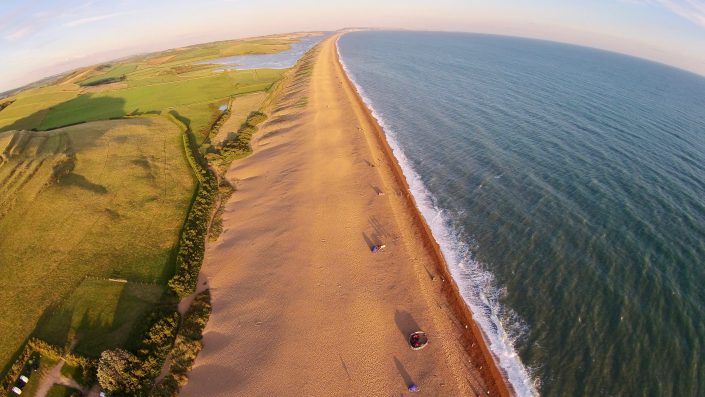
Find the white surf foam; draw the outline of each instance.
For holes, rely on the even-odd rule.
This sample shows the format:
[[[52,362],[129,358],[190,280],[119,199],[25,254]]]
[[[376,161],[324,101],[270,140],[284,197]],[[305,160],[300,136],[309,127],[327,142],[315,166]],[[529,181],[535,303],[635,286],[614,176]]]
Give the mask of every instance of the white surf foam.
[[[445,259],[465,301],[469,307],[501,369],[518,396],[538,396],[538,378],[533,377],[530,370],[521,361],[514,346],[516,340],[527,333],[527,328],[514,312],[499,303],[499,298],[503,292],[495,283],[493,275],[480,263],[474,259],[469,244],[463,241],[460,231],[452,227],[448,213],[437,206],[433,196],[426,187],[399,145],[395,133],[385,122],[382,116],[377,112],[345,63],[336,42],[336,48],[340,62],[364,102],[383,130],[394,155],[399,163],[418,208],[431,230],[440,247]]]

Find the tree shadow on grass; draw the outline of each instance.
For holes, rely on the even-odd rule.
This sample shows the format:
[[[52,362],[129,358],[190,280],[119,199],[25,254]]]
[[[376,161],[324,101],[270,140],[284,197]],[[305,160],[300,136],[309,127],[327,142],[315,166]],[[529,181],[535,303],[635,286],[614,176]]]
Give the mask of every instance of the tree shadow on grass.
[[[71,331],[71,327],[73,315],[73,311],[59,304],[52,304],[45,309],[36,326],[33,336],[57,346],[63,346],[69,338]]]
[[[124,110],[125,102],[124,98],[105,96],[99,96],[97,97],[92,94],[84,94],[56,105],[44,108],[22,118],[18,119],[11,124],[0,128],[0,132],[12,130],[23,130],[30,129],[35,131],[42,130],[44,131],[84,123],[90,121],[104,120],[124,117],[128,113]]]
[[[75,186],[83,189],[89,191],[99,194],[106,194],[109,192],[105,186],[91,182],[84,176],[79,174],[71,173],[61,178],[61,185],[66,186]]]
[[[95,284],[77,295],[76,289],[60,302],[50,305],[43,313],[32,335],[56,346],[70,348],[77,353],[91,357],[98,357],[103,350],[119,347],[135,348],[143,336],[145,324],[148,326],[151,322],[145,320],[152,311],[160,310],[163,305],[169,304],[168,309],[173,311],[174,303],[163,300],[163,287],[149,284],[135,283],[116,284],[107,280],[90,281]],[[108,305],[92,304],[99,299],[108,299]]]

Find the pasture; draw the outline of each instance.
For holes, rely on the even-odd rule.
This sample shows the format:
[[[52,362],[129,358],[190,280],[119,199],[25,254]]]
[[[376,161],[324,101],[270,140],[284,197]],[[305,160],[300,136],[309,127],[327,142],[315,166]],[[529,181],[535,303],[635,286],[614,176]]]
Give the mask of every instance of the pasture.
[[[86,276],[123,278],[133,281],[164,284],[170,276],[173,251],[195,187],[192,173],[184,156],[180,133],[175,125],[161,117],[151,117],[88,123],[47,132],[26,132],[9,142],[5,133],[1,137],[6,146],[0,148],[7,158],[0,165],[0,276],[5,282],[0,291],[0,362],[6,364],[34,329],[46,309],[70,297]]]
[[[73,73],[53,84],[27,90],[5,99],[16,101],[0,113],[0,131],[23,129],[47,130],[83,122],[123,117],[127,115],[174,110],[192,122],[191,126],[199,143],[203,141],[219,105],[226,103],[231,97],[266,90],[281,78],[282,71],[269,69],[236,71],[214,72],[220,66],[199,63],[214,58],[246,54],[269,53],[285,50],[295,41],[295,36],[271,37],[225,41],[170,50],[136,57],[113,63],[108,67],[91,67]],[[123,77],[124,81],[119,84],[91,85]]]
[[[236,133],[242,125],[246,121],[247,117],[251,112],[259,110],[267,96],[267,94],[263,92],[257,92],[255,93],[239,96],[233,99],[231,103],[231,115],[225,122],[220,129],[217,135],[211,137],[211,142],[215,144],[219,143],[228,137],[228,135]]]
[[[203,75],[191,79],[152,84],[92,94],[83,94],[53,107],[45,116],[39,126],[41,131],[85,121],[90,121],[121,117],[130,114],[157,112],[176,107],[181,115],[193,121],[191,128],[195,133],[209,126],[212,116],[209,105],[216,109],[218,104],[227,103],[228,97],[266,90],[281,77],[283,71],[267,69],[262,70],[231,71],[216,73],[210,71]]]
[[[91,357],[97,357],[104,350],[126,345],[137,321],[158,303],[165,289],[158,284],[126,283],[104,279],[87,278],[63,301],[48,308],[38,323],[33,335],[57,346],[74,345],[73,352]]]
[[[76,70],[48,83],[41,83],[2,99],[8,106],[0,110],[0,276],[4,280],[0,295],[0,374],[4,374],[27,338],[33,335],[58,346],[72,345],[75,352],[96,357],[103,349],[130,345],[136,326],[145,313],[161,303],[166,283],[172,275],[177,242],[196,187],[193,173],[184,155],[181,131],[163,116],[174,111],[190,128],[198,145],[207,142],[214,121],[221,113],[218,107],[232,102],[233,112],[227,126],[235,132],[251,111],[258,109],[285,71],[272,69],[215,71],[220,66],[202,63],[208,59],[245,54],[270,53],[285,50],[297,39],[295,35],[218,42],[170,50]],[[127,284],[111,282],[106,278],[127,279]]]

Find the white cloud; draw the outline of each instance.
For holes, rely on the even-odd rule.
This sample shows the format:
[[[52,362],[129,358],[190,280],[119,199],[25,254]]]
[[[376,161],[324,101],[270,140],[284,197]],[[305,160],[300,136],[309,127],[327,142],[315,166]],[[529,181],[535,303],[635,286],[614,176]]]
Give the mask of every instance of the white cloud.
[[[629,3],[649,4],[660,6],[681,17],[686,19],[702,27],[705,27],[705,4],[699,0],[622,0]]]
[[[63,24],[64,27],[73,27],[86,24],[92,23],[126,14],[123,12],[119,12],[117,13],[107,14],[90,17],[81,18],[70,21]]]
[[[32,28],[29,26],[25,26],[5,36],[5,39],[9,41],[15,41],[27,36],[28,35],[32,32]]]

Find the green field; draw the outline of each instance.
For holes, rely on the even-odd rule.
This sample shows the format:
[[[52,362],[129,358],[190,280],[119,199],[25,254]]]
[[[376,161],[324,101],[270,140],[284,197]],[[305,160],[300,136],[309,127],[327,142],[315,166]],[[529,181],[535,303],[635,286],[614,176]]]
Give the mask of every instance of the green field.
[[[217,143],[237,132],[240,127],[246,120],[248,115],[253,111],[259,110],[267,95],[263,91],[251,94],[239,96],[233,99],[231,103],[231,114],[229,118],[222,126],[218,135],[216,136],[212,136],[210,140]]]
[[[48,308],[38,323],[33,335],[57,346],[73,345],[73,352],[96,358],[104,350],[122,346],[127,342],[136,322],[158,303],[164,291],[164,287],[156,284],[128,283],[88,278],[81,283],[68,297],[58,305]]]
[[[80,85],[85,86],[93,85],[102,81],[124,77],[128,74],[132,72],[137,68],[137,64],[133,63],[127,64],[121,64],[114,66],[108,67],[108,70],[103,73],[99,73],[87,79],[80,82]]]
[[[0,150],[10,157],[0,165],[0,237],[0,277],[7,281],[0,291],[0,361],[6,363],[31,333],[47,308],[70,296],[86,275],[101,277],[116,277],[151,283],[165,283],[170,276],[172,252],[192,196],[195,181],[184,157],[180,134],[175,125],[160,117],[124,120],[94,122],[48,132],[14,134],[13,144]],[[72,162],[68,153],[75,153],[74,168],[55,182],[54,169]],[[8,142],[6,132],[0,142]]]
[[[192,122],[191,129],[197,133],[196,137],[201,143],[217,108],[231,97],[266,90],[281,77],[283,70],[254,70],[215,72],[219,65],[199,64],[211,58],[246,54],[267,53],[286,50],[294,39],[272,37],[267,38],[218,42],[171,50],[114,63],[107,67],[97,67],[89,68],[73,77],[64,79],[53,85],[31,89],[5,99],[16,101],[0,113],[0,131],[23,129],[46,130],[82,122],[122,117],[126,115],[161,111],[174,109]],[[124,76],[125,80],[119,83],[85,87],[99,81]]]
[[[195,131],[201,130],[209,124],[203,121],[211,120],[211,112],[192,106],[200,104],[211,104],[216,105],[226,101],[231,96],[266,90],[281,77],[282,70],[267,70],[249,71],[208,72],[205,75],[184,80],[140,86],[93,94],[84,94],[54,107],[47,113],[38,128],[44,130],[77,123],[77,122],[99,120],[178,107],[186,110],[182,115],[190,119],[200,119],[198,124],[191,127]]]
[[[71,99],[77,96],[80,91],[78,87],[73,85],[63,85],[61,86],[50,86],[30,90],[9,98],[16,101],[0,112],[0,131],[16,129],[29,129],[37,127],[41,122],[44,116],[49,110],[53,106]]]
[[[0,276],[5,281],[0,291],[0,375],[4,373],[30,335],[94,358],[106,349],[130,345],[136,328],[150,310],[163,303],[166,284],[174,272],[175,248],[193,197],[196,181],[184,154],[182,131],[164,116],[174,114],[188,126],[197,145],[221,139],[231,130],[236,131],[251,111],[258,110],[285,71],[266,69],[218,72],[219,66],[207,64],[207,59],[244,54],[284,51],[296,39],[289,37],[270,37],[218,42],[155,53],[77,70],[46,84],[39,84],[1,100],[9,105],[0,110]],[[208,136],[226,104],[232,104],[232,119],[218,138]],[[129,281],[115,283],[108,278]],[[203,154],[210,144],[200,147]]]
[[[81,395],[79,390],[74,389],[66,386],[54,384],[45,397],[69,397],[77,395]]]

